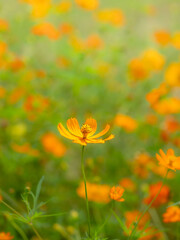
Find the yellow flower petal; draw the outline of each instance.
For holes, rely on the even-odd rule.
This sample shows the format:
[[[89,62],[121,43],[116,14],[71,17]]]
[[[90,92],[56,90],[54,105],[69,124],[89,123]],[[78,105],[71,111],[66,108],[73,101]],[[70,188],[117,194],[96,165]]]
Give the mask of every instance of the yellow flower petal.
[[[69,139],[74,140],[78,139],[78,138],[70,133],[65,129],[61,123],[58,124],[58,129],[61,135]]]
[[[82,132],[80,130],[79,124],[76,118],[70,118],[72,119],[68,119],[67,122],[67,127],[70,132],[74,135],[79,137],[83,137]]]
[[[110,126],[111,125],[107,124],[104,130],[103,130],[99,133],[91,137],[94,138],[92,139],[100,137],[106,134],[110,128]]]
[[[107,141],[113,139],[115,137],[112,133],[110,136],[104,139],[104,141]]]

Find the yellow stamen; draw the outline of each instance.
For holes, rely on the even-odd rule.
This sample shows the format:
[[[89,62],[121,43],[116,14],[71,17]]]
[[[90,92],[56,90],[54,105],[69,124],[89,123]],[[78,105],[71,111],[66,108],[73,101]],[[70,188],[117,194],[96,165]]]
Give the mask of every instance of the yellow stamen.
[[[87,134],[91,132],[92,130],[92,128],[87,124],[83,124],[82,128],[81,126],[81,131],[83,134],[83,138],[86,138]]]

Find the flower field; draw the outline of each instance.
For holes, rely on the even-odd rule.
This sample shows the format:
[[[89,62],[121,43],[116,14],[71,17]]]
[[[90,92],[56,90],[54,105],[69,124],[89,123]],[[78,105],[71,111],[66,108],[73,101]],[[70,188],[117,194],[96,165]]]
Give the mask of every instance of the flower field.
[[[126,0],[0,0],[0,181],[0,240],[171,240],[180,240],[180,41],[179,14],[180,4],[179,0]]]

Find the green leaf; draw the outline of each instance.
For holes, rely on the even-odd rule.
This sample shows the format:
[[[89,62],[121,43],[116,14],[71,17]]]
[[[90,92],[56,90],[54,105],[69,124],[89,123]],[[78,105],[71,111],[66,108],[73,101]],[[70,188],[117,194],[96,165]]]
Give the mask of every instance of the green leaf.
[[[35,213],[37,208],[37,204],[41,189],[43,181],[44,181],[44,175],[40,180],[37,186],[36,193],[34,201],[33,213]]]

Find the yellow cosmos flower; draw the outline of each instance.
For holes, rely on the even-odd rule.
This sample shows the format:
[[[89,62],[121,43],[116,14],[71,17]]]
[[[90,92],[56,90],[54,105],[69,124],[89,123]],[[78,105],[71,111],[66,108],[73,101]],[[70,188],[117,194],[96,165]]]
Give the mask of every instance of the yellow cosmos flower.
[[[156,157],[159,162],[159,164],[165,166],[166,168],[174,170],[174,171],[179,170],[180,170],[180,157],[176,157],[174,154],[174,151],[172,149],[168,149],[167,154],[165,154],[160,148],[160,155],[156,154]]]
[[[87,145],[87,143],[103,143],[108,140],[110,140],[114,138],[114,135],[112,134],[108,137],[104,139],[100,139],[98,138],[106,134],[110,128],[110,126],[108,123],[106,126],[103,131],[102,131],[97,134],[95,134],[97,128],[97,124],[96,120],[92,118],[88,118],[81,128],[80,127],[78,122],[76,118],[71,118],[67,120],[67,127],[69,131],[68,132],[60,122],[58,125],[58,129],[61,135],[71,140],[75,143],[77,143],[83,145]]]

